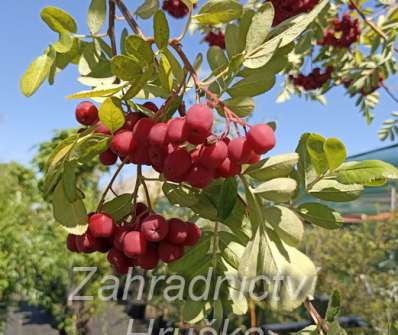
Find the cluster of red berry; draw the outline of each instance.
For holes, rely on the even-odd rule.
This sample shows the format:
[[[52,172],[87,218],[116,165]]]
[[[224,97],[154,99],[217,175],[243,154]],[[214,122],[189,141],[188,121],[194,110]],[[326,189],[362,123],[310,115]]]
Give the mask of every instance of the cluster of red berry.
[[[211,31],[206,35],[204,40],[208,43],[210,47],[213,46],[217,46],[221,48],[221,49],[225,49],[225,36],[223,32],[221,31]]]
[[[189,8],[186,5],[182,0],[164,0],[162,8],[166,11],[172,16],[176,18],[182,18],[186,16],[189,12]]]
[[[336,18],[333,22],[333,27],[325,32],[324,37],[319,42],[320,45],[325,45],[334,47],[339,48],[349,48],[352,44],[357,42],[360,37],[361,31],[358,19],[353,19],[349,13],[345,13],[342,17],[342,19]]]
[[[275,26],[286,20],[299,14],[308,12],[312,10],[319,2],[319,0],[270,0],[274,7],[275,11],[275,15],[273,23],[274,27]]]
[[[67,238],[67,247],[71,252],[86,253],[91,253],[96,252],[107,253],[107,258],[117,274],[123,275],[128,273],[130,267],[139,266],[147,271],[156,268],[160,261],[167,263],[171,263],[183,257],[184,253],[184,247],[196,245],[201,237],[201,230],[194,224],[185,222],[179,219],[175,218],[168,220],[161,216],[150,212],[145,204],[138,203],[133,210],[134,222],[129,224],[121,225],[116,224],[110,216],[104,213],[98,213],[90,215],[88,221],[89,221],[88,230],[81,236],[69,234]]]
[[[241,171],[242,164],[252,164],[260,160],[260,156],[271,150],[275,145],[275,135],[273,130],[268,124],[260,124],[250,127],[246,137],[239,137],[232,139],[225,136],[219,138],[212,133],[214,118],[212,111],[207,105],[195,104],[188,111],[184,117],[178,117],[171,119],[167,122],[157,122],[153,119],[136,112],[127,114],[125,126],[113,135],[110,149],[100,155],[101,162],[106,165],[111,165],[115,163],[118,157],[124,162],[152,166],[157,172],[162,173],[166,180],[177,183],[186,182],[195,188],[205,188],[215,179],[222,177],[227,178],[238,175]],[[78,121],[84,120],[88,125],[88,118],[94,125],[98,117],[95,106],[90,103],[84,102],[78,106],[76,113]],[[100,122],[95,129],[100,133],[109,134],[109,132]]]
[[[333,67],[328,66],[323,74],[320,68],[314,68],[312,72],[308,75],[300,74],[296,76],[290,75],[289,78],[295,86],[301,87],[307,91],[315,90],[321,88],[324,84],[330,80],[333,71]]]

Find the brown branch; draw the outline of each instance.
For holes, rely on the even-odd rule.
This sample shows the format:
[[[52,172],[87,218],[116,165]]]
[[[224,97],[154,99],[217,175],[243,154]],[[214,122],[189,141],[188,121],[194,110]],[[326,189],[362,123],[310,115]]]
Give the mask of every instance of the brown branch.
[[[107,33],[109,37],[111,42],[112,56],[116,56],[117,54],[117,50],[115,34],[115,22],[116,10],[115,3],[111,0],[109,0],[109,14],[108,29]]]
[[[126,158],[120,165],[111,179],[109,183],[103,193],[98,206],[97,208],[97,212],[101,210],[103,205],[105,201],[106,196],[111,189],[118,176],[126,164],[128,159]]]
[[[316,325],[320,327],[320,333],[321,335],[326,334],[328,333],[330,329],[326,322],[325,321],[320,315],[309,299],[307,299],[304,303],[304,305],[307,311],[315,323]]]
[[[382,86],[383,88],[390,97],[397,103],[398,103],[398,99],[392,92],[390,88],[383,83]]]
[[[131,29],[135,32],[134,33],[146,40],[146,38],[144,34],[137,23],[134,18],[131,14],[127,7],[122,0],[111,0],[111,2],[114,2],[117,6],[126,20]]]
[[[361,9],[355,2],[354,0],[349,0],[349,2],[352,8],[356,9],[355,10],[365,23],[378,35],[386,42],[390,41],[389,40],[388,37],[377,25],[367,18],[365,14]],[[397,53],[398,52],[398,48],[394,47],[394,49]]]

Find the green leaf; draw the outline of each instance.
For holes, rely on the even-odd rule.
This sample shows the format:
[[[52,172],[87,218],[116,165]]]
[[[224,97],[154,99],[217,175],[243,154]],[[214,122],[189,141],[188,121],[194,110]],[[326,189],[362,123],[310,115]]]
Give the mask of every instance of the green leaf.
[[[164,10],[159,10],[155,15],[153,25],[154,23],[154,28],[155,40],[156,44],[159,49],[163,49],[167,48],[170,36],[169,24],[163,11]]]
[[[40,56],[33,61],[23,75],[20,81],[20,87],[21,91],[25,96],[29,97],[33,95],[47,78],[50,72],[52,66],[55,60],[56,54],[54,49],[51,47],[41,56]]]
[[[228,60],[224,52],[221,48],[213,46],[208,49],[207,56],[208,61],[209,65],[212,70],[214,75],[216,75],[223,71],[223,70],[227,68],[228,64]]]
[[[59,40],[55,43],[52,46],[56,52],[64,54],[69,52],[73,46],[74,40],[73,36],[68,32],[61,32],[63,33],[59,33]]]
[[[173,72],[170,64],[167,57],[163,54],[160,55],[159,70],[159,79],[163,88],[168,92],[171,92],[173,87]]]
[[[174,184],[168,183],[164,183],[162,189],[165,195],[171,204],[189,208],[197,204],[199,200],[197,193],[192,191],[187,190],[187,189]]]
[[[253,240],[249,242],[242,257],[240,264],[239,271],[241,278],[250,281],[250,278],[255,278],[258,276],[267,276],[267,278],[289,278],[289,281],[280,281],[272,282],[264,287],[269,293],[267,301],[273,310],[282,310],[291,311],[300,306],[307,297],[313,295],[316,282],[317,271],[311,260],[305,255],[293,247],[280,240],[274,232],[263,227],[259,227]],[[277,289],[278,295],[271,294]]]
[[[228,24],[226,29],[225,36],[225,44],[229,59],[232,59],[233,57],[241,52],[238,41],[239,41],[239,27],[235,24]]]
[[[91,1],[88,13],[87,22],[90,31],[92,35],[95,35],[99,33],[105,21],[106,15],[106,0],[91,0]]]
[[[125,46],[127,54],[132,57],[135,57],[140,63],[149,65],[153,63],[154,59],[154,54],[149,43],[138,36],[134,35],[131,35],[126,38],[125,42]]]
[[[183,321],[187,322],[189,324],[194,324],[204,319],[205,317],[205,302],[201,301],[198,301],[186,300],[183,307],[182,312]]]
[[[95,158],[100,154],[108,149],[112,138],[111,136],[106,136],[94,133],[87,137],[83,140],[78,142],[76,146],[73,154],[73,158],[84,164],[85,163],[89,162]]]
[[[326,141],[325,138],[317,134],[310,134],[307,140],[306,146],[309,156],[314,167],[318,175],[321,175],[327,171],[329,166],[325,151],[324,150],[324,146]]]
[[[67,31],[71,33],[77,33],[77,25],[74,19],[68,13],[61,9],[52,6],[48,6],[42,10],[40,15],[42,19],[49,27],[52,30],[59,33]]]
[[[298,186],[296,180],[289,178],[276,178],[265,182],[261,184],[255,188],[254,193],[270,201],[276,202],[278,203],[290,201],[296,194],[297,188]]]
[[[310,12],[299,15],[285,21],[281,24],[274,28],[268,37],[268,40],[264,43],[250,52],[246,53],[244,65],[249,68],[257,68],[265,65],[271,58],[278,48],[284,47],[296,39],[320,13],[329,2],[328,0],[323,0]]]
[[[275,84],[276,79],[274,75],[265,76],[261,73],[256,73],[241,80],[236,83],[230,88],[226,91],[233,97],[253,97],[264,93],[270,90]]]
[[[217,205],[218,217],[219,221],[223,221],[229,217],[233,210],[237,201],[238,197],[237,196],[238,188],[237,182],[235,178],[228,178],[223,182],[219,196]]]
[[[72,94],[66,97],[68,99],[82,99],[87,98],[104,97],[111,96],[120,91],[127,86],[128,86],[128,83],[123,83],[119,84],[115,84],[109,85],[102,87],[98,87],[92,90],[83,91]]]
[[[336,290],[335,290],[330,298],[327,311],[326,313],[325,320],[328,322],[333,322],[338,315],[340,314],[341,304],[341,299],[340,292]]]
[[[347,184],[358,184],[366,186],[372,186],[377,185],[384,184],[386,180],[398,180],[398,169],[392,165],[388,163],[382,161],[376,160],[365,160],[367,161],[345,163],[335,171],[336,178],[340,183]]]
[[[337,229],[341,227],[343,223],[343,219],[339,213],[325,205],[317,203],[306,203],[299,206],[298,210],[300,215],[302,216],[304,220],[315,225],[317,225],[327,229]]]
[[[165,56],[167,59],[170,65],[174,76],[176,80],[180,83],[183,81],[184,77],[184,71],[180,64],[179,63],[176,58],[168,49],[165,49],[161,51],[161,54]]]
[[[244,173],[259,181],[267,181],[276,178],[284,177],[288,177],[297,163],[299,159],[299,155],[296,153],[289,153],[291,154],[286,154],[275,156],[268,158],[250,166]]]
[[[64,165],[64,169],[62,177],[64,191],[67,198],[69,202],[74,202],[79,199],[78,197],[78,193],[76,185],[76,170],[77,166],[76,161],[67,161]]]
[[[306,188],[318,178],[318,175],[312,163],[311,158],[308,152],[307,148],[307,144],[308,140],[311,135],[310,133],[306,133],[302,135],[302,136],[296,149],[296,151],[299,155],[298,172],[301,184],[302,183]]]
[[[227,107],[233,112],[240,117],[246,117],[252,114],[255,108],[255,104],[254,100],[250,97],[236,97],[234,98],[230,98],[223,101],[223,104]],[[221,107],[217,106],[217,111],[221,116],[225,116],[223,109]]]
[[[131,214],[132,210],[132,204],[133,198],[131,194],[123,194],[119,196],[108,202],[103,205],[102,210],[104,212],[110,215],[111,215],[114,220],[114,221],[118,222],[125,218],[126,217]]]
[[[285,207],[281,206],[272,206],[264,209],[264,215],[266,222],[270,224],[274,230],[282,240],[293,246],[298,246],[302,240],[304,235],[304,227],[303,223],[296,213],[289,209]]]
[[[119,55],[112,58],[111,65],[112,73],[117,77],[125,81],[133,81],[138,77],[142,75],[142,66],[134,59],[130,57],[123,55]]]
[[[211,0],[204,4],[197,15],[193,16],[201,25],[216,25],[222,23],[228,23],[233,20],[238,19],[241,17],[243,9],[242,5],[236,0]]]
[[[253,16],[252,21],[247,34],[246,41],[246,49],[248,53],[263,44],[272,26],[273,21],[275,13],[272,3],[268,2],[261,7],[257,13]]]
[[[241,177],[243,178],[242,180],[244,184],[245,193],[247,205],[248,208],[247,211],[250,221],[252,227],[252,231],[255,232],[256,231],[258,227],[262,225],[264,221],[264,218],[262,208],[262,202],[258,195],[254,194],[253,190],[248,183],[245,177]]]
[[[324,151],[328,162],[329,168],[332,172],[334,170],[343,164],[347,157],[347,152],[344,144],[339,140],[335,138],[328,138],[324,144]]]
[[[107,128],[113,133],[114,133],[123,126],[125,122],[125,118],[122,110],[120,100],[116,98],[107,98],[102,104],[99,109],[99,117],[101,121],[105,126]]]
[[[159,10],[160,6],[159,0],[145,0],[145,2],[136,10],[135,14],[140,17],[140,18],[145,20],[150,18]]]
[[[64,229],[70,233],[78,235],[82,235],[86,231],[87,227],[87,212],[83,202],[80,198],[74,202],[70,202],[67,197],[64,190],[63,183],[58,183],[53,194],[52,198],[53,210],[54,218],[61,224]]]
[[[346,185],[339,182],[335,180],[326,179],[318,182],[314,184],[308,192],[309,194],[322,200],[328,201],[339,202],[347,202],[355,200],[359,198],[361,193],[364,189],[362,185],[354,184]]]

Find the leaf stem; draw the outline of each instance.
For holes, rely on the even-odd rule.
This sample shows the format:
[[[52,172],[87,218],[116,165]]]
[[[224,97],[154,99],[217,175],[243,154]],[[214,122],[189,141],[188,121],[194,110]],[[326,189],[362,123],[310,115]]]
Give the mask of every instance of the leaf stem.
[[[119,9],[126,20],[131,29],[135,32],[134,33],[138,35],[145,40],[148,40],[141,29],[140,28],[138,24],[135,20],[124,3],[123,0],[110,0],[110,1],[115,3]]]
[[[320,333],[321,335],[326,334],[329,332],[330,328],[325,321],[320,315],[309,299],[307,299],[304,303],[304,305],[307,311],[317,326],[320,327]]]
[[[112,56],[116,56],[117,55],[117,51],[115,35],[115,25],[116,9],[115,2],[111,0],[109,0],[109,16],[108,29],[107,33],[109,37],[111,42]]]
[[[388,36],[380,29],[377,25],[367,18],[365,14],[355,2],[356,1],[350,0],[349,1],[350,5],[351,5],[366,24],[378,35],[386,42],[389,42]],[[398,48],[394,47],[393,47],[396,52],[398,52]]]
[[[97,212],[101,210],[103,205],[105,201],[105,199],[108,193],[111,189],[114,183],[119,175],[126,164],[127,160],[127,157],[120,165],[114,174],[106,188],[104,192],[103,193],[98,206],[97,208]]]

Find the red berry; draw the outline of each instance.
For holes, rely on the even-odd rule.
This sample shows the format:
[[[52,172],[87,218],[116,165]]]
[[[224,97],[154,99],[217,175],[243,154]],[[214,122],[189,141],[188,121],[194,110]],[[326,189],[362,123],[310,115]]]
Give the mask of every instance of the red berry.
[[[221,49],[225,49],[225,38],[224,33],[220,31],[216,32],[211,31],[206,35],[205,40],[209,45],[210,46],[217,46],[221,48]]]
[[[147,146],[137,146],[137,147],[133,149],[131,153],[128,155],[129,161],[129,162],[133,163],[137,165],[149,165],[151,164],[149,155],[148,148]]]
[[[98,120],[98,111],[96,107],[93,103],[87,101],[83,102],[82,102],[77,106],[76,111],[76,118],[79,123],[86,126],[90,126],[95,124]]]
[[[206,105],[196,104],[189,109],[186,115],[186,124],[190,132],[202,134],[210,132],[213,126],[214,121],[214,117],[212,112]]]
[[[211,132],[210,131],[206,132],[203,132],[191,131],[188,136],[188,142],[190,142],[192,144],[197,145],[205,143],[208,137],[211,136]]]
[[[169,225],[168,223],[162,216],[158,215],[151,215],[142,221],[141,227],[141,231],[144,235],[147,240],[153,242],[157,242],[162,240],[167,236],[169,229]]]
[[[165,146],[167,143],[167,139],[168,127],[166,123],[156,123],[151,129],[149,133],[148,138],[150,145],[152,145]]]
[[[223,163],[220,164],[217,169],[216,174],[221,177],[225,178],[229,178],[237,175],[241,173],[241,165],[232,161],[228,158],[226,158]]]
[[[260,161],[261,157],[261,156],[257,154],[253,151],[251,151],[251,153],[250,157],[247,162],[247,164],[254,164]]]
[[[111,249],[107,256],[107,258],[109,262],[113,267],[116,273],[120,275],[124,275],[128,273],[131,266],[132,267],[133,266],[133,262],[125,256],[122,252],[118,250],[113,248],[114,249]]]
[[[168,153],[167,151],[167,147],[163,146],[150,146],[148,150],[149,159],[153,168],[160,173],[163,171],[164,163]]]
[[[127,233],[124,239],[123,244],[123,251],[125,255],[132,258],[136,256],[142,255],[146,253],[147,246],[147,242],[144,235],[140,232],[136,231],[132,231],[128,233]]]
[[[186,181],[192,186],[198,188],[204,188],[206,187],[213,181],[214,177],[214,171],[215,170],[206,168],[201,165],[194,165],[190,170],[186,178]]]
[[[163,5],[163,10],[167,11],[170,15],[176,18],[182,18],[186,16],[189,12],[189,9],[182,0],[164,0]]]
[[[152,128],[155,124],[155,121],[149,118],[141,118],[136,124],[133,131],[133,136],[134,142],[138,144],[140,146],[146,146],[149,144],[148,137],[150,132]]]
[[[94,236],[88,231],[86,233],[80,236],[77,236],[76,241],[76,246],[79,252],[86,253],[91,253],[95,251],[96,249],[96,240]]]
[[[153,113],[157,113],[159,109],[158,109],[157,105],[151,102],[147,102],[142,105],[147,109],[151,110]]]
[[[106,135],[110,135],[112,134],[110,130],[100,121],[96,124],[95,131],[95,133]]]
[[[159,262],[158,248],[157,245],[150,243],[148,245],[147,251],[145,255],[139,256],[137,258],[137,265],[146,270],[150,270],[155,269]]]
[[[188,236],[188,224],[179,219],[175,218],[168,220],[169,227],[169,231],[167,235],[166,240],[174,244],[184,244],[184,243]]]
[[[227,158],[228,152],[228,145],[223,141],[218,141],[214,144],[206,146],[205,147],[204,145],[200,153],[199,161],[198,162],[204,166],[211,169],[212,168],[216,168]]]
[[[79,252],[77,247],[76,242],[77,236],[72,234],[69,234],[66,241],[67,249],[72,252]]]
[[[104,152],[100,154],[100,160],[103,165],[108,166],[114,165],[117,161],[118,157],[112,150],[109,149]]]
[[[110,239],[106,238],[97,238],[96,240],[95,247],[95,251],[102,253],[106,253],[112,249],[113,245],[112,241]]]
[[[249,131],[247,135],[247,140],[249,144],[256,153],[260,155],[264,154],[274,148],[276,142],[274,130],[267,124],[257,124],[259,125],[252,126]]]
[[[131,112],[127,114],[125,119],[125,123],[123,127],[123,129],[126,129],[132,131],[137,122],[142,118],[142,114],[137,112]]]
[[[114,223],[112,217],[106,214],[102,213],[92,215],[89,219],[89,230],[92,235],[97,238],[105,237],[111,237],[114,231]]]
[[[162,261],[166,263],[170,263],[175,261],[183,257],[184,253],[184,250],[182,246],[173,244],[166,241],[161,241],[159,245],[158,250],[159,257]]]
[[[192,164],[190,154],[186,150],[182,149],[177,149],[168,156],[165,161],[163,172],[164,175],[167,180],[175,182],[181,182],[184,178],[188,172]]]
[[[123,244],[124,238],[129,231],[128,229],[127,229],[123,226],[116,225],[114,232],[113,239],[113,244],[114,248],[118,249],[119,251],[123,251]]]
[[[135,206],[133,210],[134,217],[142,216],[143,214],[147,214],[149,212],[148,209],[148,208],[144,203],[138,202]]]
[[[197,244],[201,237],[202,233],[201,229],[196,225],[194,224],[188,224],[188,235],[185,241],[184,240],[184,245],[189,246],[193,246]]]
[[[249,159],[250,158],[252,149],[248,142],[246,138],[242,137],[238,138],[236,138],[230,141],[228,145],[228,156],[231,160],[233,162],[240,164],[246,163]]]
[[[133,134],[131,131],[125,130],[119,130],[114,136],[111,143],[111,150],[115,153],[121,157],[125,157],[129,155],[130,152],[134,149],[136,144],[135,143],[133,139]]]
[[[181,117],[172,119],[168,122],[167,137],[168,142],[169,142],[177,144],[181,144],[187,141],[188,137],[188,129],[186,126],[186,122],[185,118]]]

